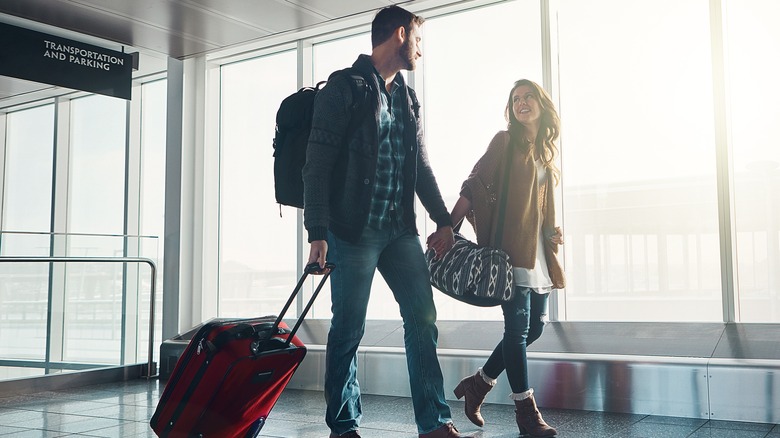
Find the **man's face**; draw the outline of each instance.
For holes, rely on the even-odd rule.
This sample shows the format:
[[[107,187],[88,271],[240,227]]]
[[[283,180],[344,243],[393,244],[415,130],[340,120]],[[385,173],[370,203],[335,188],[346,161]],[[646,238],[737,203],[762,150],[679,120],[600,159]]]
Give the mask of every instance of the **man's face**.
[[[406,35],[406,39],[399,49],[399,56],[404,64],[404,69],[410,71],[416,69],[416,60],[422,56],[422,52],[420,44],[421,42],[421,32],[419,27],[417,24],[413,24],[411,30]]]

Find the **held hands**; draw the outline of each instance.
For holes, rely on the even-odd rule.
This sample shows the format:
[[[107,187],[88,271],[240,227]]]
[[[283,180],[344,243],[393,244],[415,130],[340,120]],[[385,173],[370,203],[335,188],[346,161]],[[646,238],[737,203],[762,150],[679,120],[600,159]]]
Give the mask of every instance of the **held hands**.
[[[440,259],[451,249],[454,244],[454,234],[451,226],[445,226],[438,229],[427,238],[426,242],[428,247],[434,250],[436,260]]]

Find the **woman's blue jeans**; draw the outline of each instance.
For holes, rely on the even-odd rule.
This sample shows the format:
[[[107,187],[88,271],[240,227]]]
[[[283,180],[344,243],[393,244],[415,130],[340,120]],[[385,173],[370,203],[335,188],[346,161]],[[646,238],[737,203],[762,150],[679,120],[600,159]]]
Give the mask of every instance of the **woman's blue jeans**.
[[[495,348],[482,369],[487,376],[496,379],[505,369],[512,392],[517,394],[527,391],[529,387],[527,364],[527,346],[540,337],[543,331],[547,314],[549,294],[540,294],[531,288],[523,287],[516,287],[515,299],[502,305],[504,317],[504,337]]]
[[[435,324],[436,316],[428,270],[419,237],[407,230],[395,225],[381,230],[366,228],[358,243],[349,243],[329,233],[327,259],[337,265],[331,275],[332,318],[327,342],[324,390],[327,405],[326,422],[332,432],[339,434],[358,429],[362,413],[359,383],[357,377],[357,349],[365,330],[366,314],[373,277],[377,268],[391,289],[399,306],[404,328],[404,340],[414,413],[419,433],[428,433],[451,421],[451,412],[444,395],[442,374],[436,351],[438,332]],[[397,376],[386,376],[393,381]]]

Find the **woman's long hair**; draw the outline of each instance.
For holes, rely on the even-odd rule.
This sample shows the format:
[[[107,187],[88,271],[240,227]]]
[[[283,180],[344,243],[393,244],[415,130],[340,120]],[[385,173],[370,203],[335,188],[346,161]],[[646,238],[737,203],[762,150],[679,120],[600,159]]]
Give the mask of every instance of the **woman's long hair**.
[[[540,119],[540,124],[537,136],[534,143],[534,147],[538,157],[542,160],[543,164],[553,175],[556,186],[560,178],[560,171],[556,165],[555,160],[558,153],[558,149],[555,143],[560,133],[560,119],[553,103],[548,93],[536,83],[527,79],[522,79],[515,82],[509,94],[505,111],[505,117],[508,122],[508,129],[511,139],[518,146],[525,146],[521,143],[526,139],[524,134],[525,128],[515,117],[512,107],[512,99],[514,91],[519,87],[525,85],[529,86],[532,90],[540,104],[542,113]]]

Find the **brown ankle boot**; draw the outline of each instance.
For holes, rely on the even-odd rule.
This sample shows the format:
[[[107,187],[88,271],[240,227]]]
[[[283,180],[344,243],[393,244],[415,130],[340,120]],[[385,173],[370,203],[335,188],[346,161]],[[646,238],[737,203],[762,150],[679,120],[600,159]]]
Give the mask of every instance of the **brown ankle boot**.
[[[480,412],[480,408],[487,394],[493,386],[486,382],[479,371],[475,375],[464,378],[454,389],[455,396],[459,399],[465,396],[465,402],[464,404],[465,414],[470,421],[481,428],[484,424],[484,420]]]
[[[524,435],[526,434],[532,437],[552,437],[557,435],[557,431],[545,423],[537,407],[532,392],[526,399],[515,401],[516,411],[516,421],[520,432]]]

